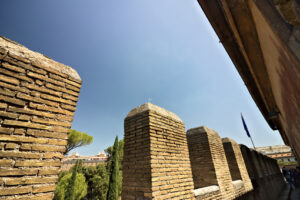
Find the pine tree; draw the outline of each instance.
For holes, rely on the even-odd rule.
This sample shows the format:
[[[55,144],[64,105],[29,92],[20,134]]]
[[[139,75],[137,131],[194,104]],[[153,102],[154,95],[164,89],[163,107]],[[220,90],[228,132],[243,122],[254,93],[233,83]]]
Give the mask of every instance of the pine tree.
[[[116,137],[113,148],[112,156],[111,160],[110,175],[108,191],[107,196],[107,200],[117,200],[118,198],[118,189],[119,183],[118,185],[119,177],[119,154],[119,146],[118,148],[119,143],[118,136],[116,136]]]
[[[70,182],[69,183],[66,193],[65,200],[75,200],[75,184],[78,168],[79,166],[82,162],[82,160],[80,164],[80,161],[76,161],[76,163],[73,169],[73,170]]]

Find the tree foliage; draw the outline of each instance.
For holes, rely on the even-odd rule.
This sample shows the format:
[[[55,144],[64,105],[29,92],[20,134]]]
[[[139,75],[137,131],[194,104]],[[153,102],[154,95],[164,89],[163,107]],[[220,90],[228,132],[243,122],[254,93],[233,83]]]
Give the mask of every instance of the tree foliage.
[[[86,133],[81,132],[73,129],[71,129],[68,135],[68,142],[66,148],[66,150],[65,154],[67,154],[72,150],[78,147],[90,144],[93,142],[93,136],[91,136]]]
[[[97,200],[105,200],[108,188],[109,177],[109,173],[108,173],[106,168],[106,164],[99,164],[95,167],[91,166],[87,167],[83,167],[83,172],[86,178],[86,179],[88,186],[88,190],[85,199],[90,200],[90,199]]]
[[[107,200],[117,200],[119,195],[118,188],[119,190],[119,182],[118,184],[119,178],[119,154],[119,143],[118,136],[116,136],[116,137],[113,148],[111,159],[110,174],[108,190],[107,195]]]
[[[78,173],[77,169],[78,170],[80,166],[80,163],[76,163],[75,167],[71,169],[72,173],[68,173],[62,176],[62,175],[59,176],[60,178],[55,191],[55,199],[58,200],[79,200],[86,196],[87,190],[87,186],[85,177],[82,173]]]
[[[73,198],[76,200],[82,199],[87,200],[101,200],[112,199],[110,193],[112,192],[108,192],[110,176],[115,170],[113,169],[119,169],[118,175],[113,179],[117,186],[114,186],[114,193],[114,197],[118,198],[120,196],[122,188],[122,175],[123,151],[124,141],[122,140],[118,141],[117,137],[113,146],[108,147],[105,151],[108,156],[108,161],[104,163],[98,164],[96,167],[92,166],[82,166],[82,162],[78,162],[68,171],[61,171],[59,175],[59,180],[56,188],[55,195],[55,200],[69,200]],[[116,158],[114,151],[114,147],[117,151],[118,156]],[[83,191],[79,196],[78,191]],[[76,171],[76,177],[74,174]],[[74,177],[76,178],[74,183]],[[68,188],[70,189],[68,193]],[[107,197],[110,195],[110,198]]]

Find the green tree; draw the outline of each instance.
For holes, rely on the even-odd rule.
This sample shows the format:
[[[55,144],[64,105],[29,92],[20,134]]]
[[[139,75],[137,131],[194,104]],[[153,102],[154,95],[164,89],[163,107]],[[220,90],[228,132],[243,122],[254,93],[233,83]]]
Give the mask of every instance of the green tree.
[[[76,178],[78,171],[79,168],[82,167],[82,160],[77,160],[75,165],[72,170],[72,175],[67,188],[66,193],[65,199],[68,200],[75,200],[75,184]]]
[[[107,195],[107,200],[117,200],[119,195],[118,188],[119,190],[119,182],[118,184],[119,178],[119,154],[119,143],[118,136],[116,136],[116,137],[113,148],[111,159],[110,174],[108,190]]]
[[[124,145],[124,141],[122,138],[119,142],[118,147],[119,162],[119,166],[120,170],[122,170],[123,164],[123,153]],[[107,155],[108,159],[107,160],[107,165],[108,169],[110,169],[111,159],[112,158],[113,146],[110,146],[104,150]]]
[[[87,187],[86,180],[83,174],[77,172],[80,166],[80,162],[77,162],[75,166],[71,171],[73,172],[71,173],[66,173],[68,174],[62,173],[60,174],[60,178],[55,191],[55,199],[58,200],[79,200],[83,198],[86,195],[87,191]],[[63,176],[61,175],[66,174]]]
[[[81,132],[73,129],[71,129],[68,135],[68,143],[67,143],[65,155],[67,154],[72,150],[78,147],[90,144],[93,142],[93,136],[91,136],[86,133]]]
[[[119,142],[118,148],[119,162],[119,170],[118,183],[118,194],[120,197],[122,190],[122,178],[123,160],[124,145],[124,141],[122,138]],[[108,157],[107,164],[107,171],[109,172],[111,171],[112,155],[113,150],[113,146],[111,146],[104,150],[106,153]]]
[[[107,172],[106,165],[104,162],[103,164],[99,164],[95,167],[93,166],[83,167],[83,172],[86,178],[86,179],[88,186],[88,191],[86,196],[85,199],[90,200],[90,199],[97,200],[106,200],[106,196],[108,188],[109,177],[109,173]]]

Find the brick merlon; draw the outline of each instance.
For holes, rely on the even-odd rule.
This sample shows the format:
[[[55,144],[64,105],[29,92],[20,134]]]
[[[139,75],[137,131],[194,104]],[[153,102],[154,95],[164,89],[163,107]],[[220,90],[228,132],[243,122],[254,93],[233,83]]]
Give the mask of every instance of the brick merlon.
[[[187,135],[195,134],[196,132],[197,134],[202,133],[206,133],[204,132],[208,133],[218,135],[218,133],[216,131],[205,126],[199,126],[201,127],[197,127],[189,129],[188,128]]]
[[[68,77],[72,78],[78,81],[82,81],[78,73],[72,68],[61,63],[55,61],[46,56],[43,55],[37,52],[32,51],[25,47],[13,41],[2,36],[0,36],[0,50],[5,51],[5,53],[7,53],[12,56],[16,56],[23,59],[26,62],[41,66],[50,68],[63,74],[68,75]]]
[[[148,102],[131,110],[126,117],[127,118],[134,116],[138,114],[149,110],[170,118],[174,120],[182,122],[182,120],[175,114],[165,109],[151,103]]]

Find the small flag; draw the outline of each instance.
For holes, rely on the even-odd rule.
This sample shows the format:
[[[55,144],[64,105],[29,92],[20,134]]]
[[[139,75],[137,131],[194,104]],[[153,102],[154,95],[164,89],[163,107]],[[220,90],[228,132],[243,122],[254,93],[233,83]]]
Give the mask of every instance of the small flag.
[[[246,124],[243,117],[243,116],[241,112],[241,117],[243,124],[245,130],[248,137],[251,137]]]

